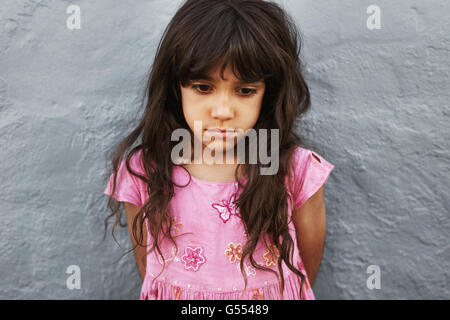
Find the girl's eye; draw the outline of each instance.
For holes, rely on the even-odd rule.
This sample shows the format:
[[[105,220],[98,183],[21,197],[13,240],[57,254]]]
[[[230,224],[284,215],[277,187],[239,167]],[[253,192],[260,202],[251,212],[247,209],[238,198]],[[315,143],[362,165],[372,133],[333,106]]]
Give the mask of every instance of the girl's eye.
[[[244,96],[249,96],[256,93],[256,90],[255,89],[247,88],[242,88],[239,90],[247,90],[245,94],[245,92],[242,92]]]
[[[191,86],[193,87],[192,88],[203,94],[207,93],[208,92],[210,87],[208,85],[200,84],[195,84]],[[254,94],[256,94],[257,91],[255,89],[247,88],[243,88],[239,89],[240,93],[244,96],[250,96]]]
[[[191,86],[193,87],[191,88],[198,89],[196,90],[202,93],[204,93],[208,92],[207,89],[210,87],[207,85],[200,84],[196,84]],[[207,90],[205,92],[204,88],[205,89]]]

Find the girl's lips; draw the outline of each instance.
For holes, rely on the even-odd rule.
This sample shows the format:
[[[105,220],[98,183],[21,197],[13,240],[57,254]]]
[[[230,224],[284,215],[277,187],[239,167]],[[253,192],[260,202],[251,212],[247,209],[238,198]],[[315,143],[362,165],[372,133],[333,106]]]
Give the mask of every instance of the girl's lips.
[[[210,135],[220,137],[233,136],[235,133],[235,131],[230,129],[226,130],[226,129],[222,131],[223,130],[217,129],[208,129],[206,130]]]
[[[233,129],[224,129],[215,128],[211,129],[207,129],[207,131],[216,131],[224,133],[227,132],[235,132],[235,130]]]

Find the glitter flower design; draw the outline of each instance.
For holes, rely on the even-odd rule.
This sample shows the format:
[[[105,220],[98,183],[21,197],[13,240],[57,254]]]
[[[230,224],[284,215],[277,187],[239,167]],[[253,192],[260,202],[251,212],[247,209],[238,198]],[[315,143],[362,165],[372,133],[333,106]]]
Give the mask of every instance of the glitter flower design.
[[[180,297],[182,293],[182,289],[180,287],[176,286],[174,286],[173,289],[173,294],[177,300],[180,300]]]
[[[182,257],[182,261],[183,261],[185,265],[185,269],[195,271],[197,271],[200,266],[206,262],[206,258],[203,255],[203,251],[202,247],[196,247],[192,248],[190,247],[186,247],[185,249],[185,253]]]
[[[264,295],[261,293],[260,293],[259,289],[252,289],[252,292],[250,293],[251,297],[251,300],[264,300]]]
[[[247,274],[247,276],[255,276],[256,274],[256,269],[252,266],[245,263],[244,264],[244,268]]]
[[[242,255],[242,245],[240,244],[234,244],[233,242],[229,242],[228,245],[228,246],[224,253],[229,259],[230,262],[233,263],[241,259]]]
[[[276,246],[272,244],[270,244],[268,249],[263,255],[263,257],[265,261],[266,266],[274,265],[275,267],[277,264],[277,263],[279,256],[279,252]]]
[[[244,263],[244,269],[248,277],[249,276],[255,276],[256,274],[256,269],[252,266],[250,264]],[[236,264],[237,270],[241,273],[240,264]]]
[[[164,255],[164,259],[166,263],[170,261],[175,260],[177,261],[177,255],[178,253],[175,246],[173,244],[171,251],[171,256],[169,257],[166,256],[168,255]],[[159,253],[158,256],[158,260],[161,265],[165,264],[164,263],[163,258]],[[155,253],[156,255],[156,252]]]
[[[173,237],[177,236],[179,232],[179,231],[183,225],[183,223],[179,222],[177,222],[175,217],[172,217],[172,225],[170,233],[172,236]]]

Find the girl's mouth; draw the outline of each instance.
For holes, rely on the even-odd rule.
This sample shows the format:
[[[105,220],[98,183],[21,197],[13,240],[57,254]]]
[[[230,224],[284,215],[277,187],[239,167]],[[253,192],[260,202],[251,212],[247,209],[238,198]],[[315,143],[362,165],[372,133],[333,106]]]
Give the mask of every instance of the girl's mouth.
[[[209,129],[205,130],[212,136],[219,137],[225,138],[223,137],[230,136],[234,136],[234,135],[236,131],[233,129],[226,129],[212,128],[214,129]]]

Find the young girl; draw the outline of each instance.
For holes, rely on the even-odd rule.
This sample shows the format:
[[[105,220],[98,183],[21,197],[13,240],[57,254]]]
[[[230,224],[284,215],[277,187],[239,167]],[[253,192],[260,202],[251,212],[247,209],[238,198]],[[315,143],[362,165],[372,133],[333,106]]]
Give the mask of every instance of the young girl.
[[[311,287],[320,264],[325,237],[325,212],[323,188],[334,166],[318,154],[301,146],[300,138],[293,132],[295,120],[309,109],[310,103],[309,91],[301,73],[299,34],[291,18],[275,3],[259,0],[188,0],[179,8],[166,30],[158,49],[148,82],[146,107],[139,125],[120,144],[111,156],[113,169],[105,194],[109,195],[108,207],[113,211],[107,218],[116,217],[112,233],[121,220],[120,202],[124,203],[130,233],[143,282],[140,299],[315,299]],[[233,151],[243,136],[236,133],[262,129],[278,129],[279,137],[273,141],[269,133],[266,145],[278,147],[279,162],[276,174],[261,175],[263,164],[246,162],[220,163],[190,162],[182,164],[171,157],[172,151],[178,141],[171,141],[172,133],[179,128],[187,129],[191,136],[191,145],[199,140],[203,151]],[[213,129],[232,130],[233,139],[228,139]],[[142,143],[126,152],[141,135]],[[202,131],[194,130],[195,121],[201,121]],[[192,151],[189,160],[199,160]],[[189,159],[189,154],[183,154],[182,158]],[[245,148],[251,149],[248,140]]]

